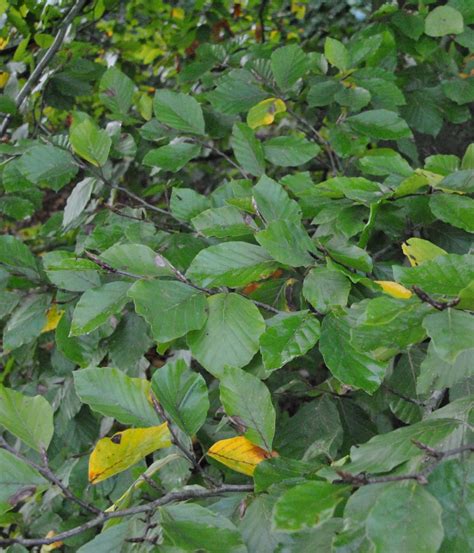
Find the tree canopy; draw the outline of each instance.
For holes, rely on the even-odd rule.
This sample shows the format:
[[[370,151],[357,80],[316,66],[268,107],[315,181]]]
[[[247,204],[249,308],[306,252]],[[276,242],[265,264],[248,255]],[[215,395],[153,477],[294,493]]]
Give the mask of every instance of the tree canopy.
[[[287,553],[465,553],[473,550],[474,263],[472,235],[474,231],[474,3],[470,0],[376,2],[353,1],[109,0],[0,0],[0,444],[0,547],[7,552],[66,550],[84,553],[128,552]]]

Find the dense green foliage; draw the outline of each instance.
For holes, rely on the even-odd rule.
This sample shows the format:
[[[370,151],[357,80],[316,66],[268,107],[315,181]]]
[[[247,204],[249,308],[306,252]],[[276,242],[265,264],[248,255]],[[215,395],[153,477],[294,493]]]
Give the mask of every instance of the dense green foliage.
[[[474,303],[474,135],[471,117],[474,98],[474,5],[471,0],[382,2],[308,1],[166,1],[158,0],[48,2],[0,0],[0,214],[0,324],[3,331],[0,380],[0,547],[16,553],[43,545],[48,552],[59,538],[66,551],[94,552],[323,553],[465,553],[474,549],[473,413]]]

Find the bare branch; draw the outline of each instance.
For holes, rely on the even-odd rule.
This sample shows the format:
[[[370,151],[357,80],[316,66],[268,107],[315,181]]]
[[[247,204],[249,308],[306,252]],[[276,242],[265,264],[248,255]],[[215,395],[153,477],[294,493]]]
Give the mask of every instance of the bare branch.
[[[418,286],[414,285],[412,288],[415,293],[423,302],[427,303],[436,309],[442,311],[455,306],[459,304],[461,298],[456,298],[452,300],[444,302],[445,301],[438,301],[431,297]]]
[[[14,544],[18,544],[28,547],[44,545],[48,545],[59,541],[63,541],[80,534],[88,530],[103,525],[107,520],[137,515],[141,513],[146,513],[155,511],[159,507],[178,501],[184,501],[192,499],[203,499],[218,496],[227,493],[240,493],[253,492],[253,485],[224,485],[213,489],[191,489],[171,492],[158,499],[151,502],[126,509],[112,512],[103,512],[89,521],[83,524],[66,531],[47,538],[23,538],[21,537],[0,539],[0,546],[4,547]]]
[[[474,444],[469,444],[448,450],[442,451],[437,450],[418,441],[413,440],[413,444],[426,453],[428,457],[432,458],[433,462],[427,465],[421,472],[397,475],[372,476],[365,473],[354,474],[341,470],[336,471],[341,478],[333,482],[340,483],[349,484],[356,487],[367,485],[393,482],[398,481],[414,480],[423,485],[428,484],[428,476],[443,459],[463,453],[474,451]]]

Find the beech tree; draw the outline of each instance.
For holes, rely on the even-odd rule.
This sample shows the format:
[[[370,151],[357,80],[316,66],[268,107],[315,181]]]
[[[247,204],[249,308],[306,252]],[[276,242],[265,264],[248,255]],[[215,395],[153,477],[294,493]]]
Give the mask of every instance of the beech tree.
[[[474,98],[474,4],[471,0],[375,2],[352,1],[110,0],[0,0],[0,326],[0,546],[6,551],[152,552],[265,553],[464,553],[474,550],[473,513],[474,257],[474,135],[471,117]]]

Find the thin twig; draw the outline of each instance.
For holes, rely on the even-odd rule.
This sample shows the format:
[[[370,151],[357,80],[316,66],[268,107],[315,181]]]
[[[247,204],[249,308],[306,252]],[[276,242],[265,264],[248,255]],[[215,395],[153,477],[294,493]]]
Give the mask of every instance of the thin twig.
[[[258,14],[258,18],[260,27],[261,37],[261,43],[265,43],[265,12],[268,2],[268,0],[262,0],[259,7]]]
[[[365,485],[394,482],[397,481],[414,480],[423,485],[428,484],[428,477],[443,459],[463,453],[474,451],[474,444],[469,444],[448,450],[444,451],[437,450],[418,441],[414,440],[411,442],[426,453],[428,457],[432,458],[433,462],[429,464],[420,472],[397,475],[374,476],[364,473],[354,474],[341,470],[336,471],[341,478],[333,482],[340,483],[349,484],[356,487],[360,487]]]
[[[96,255],[84,249],[84,254],[92,261],[98,265],[99,267],[108,272],[129,278],[136,279],[141,279],[144,278],[140,275],[117,269],[111,266],[102,260]]]
[[[101,510],[91,505],[74,495],[70,489],[62,483],[62,482],[51,470],[48,465],[48,459],[45,451],[42,451],[43,465],[36,463],[20,453],[14,448],[8,444],[4,438],[0,437],[0,448],[5,450],[14,455],[15,457],[24,462],[37,471],[47,480],[58,487],[66,498],[74,502],[86,510],[95,514],[101,513]]]
[[[78,0],[72,7],[61,24],[53,42],[39,62],[22,88],[15,99],[16,106],[20,108],[24,101],[29,95],[42,74],[61,46],[64,40],[70,24],[80,12],[87,0]],[[4,134],[11,118],[11,114],[7,114],[0,126],[0,137]]]
[[[442,311],[455,306],[459,304],[461,298],[456,298],[452,300],[448,301],[438,301],[431,297],[418,286],[414,285],[412,288],[415,293],[423,302],[427,303],[436,309]]]
[[[171,492],[158,499],[151,502],[126,509],[112,512],[103,512],[94,518],[87,522],[71,529],[48,538],[34,538],[30,539],[21,537],[0,539],[0,546],[6,546],[14,544],[19,544],[28,547],[43,545],[48,545],[59,541],[63,541],[103,524],[108,520],[113,519],[136,515],[142,513],[152,512],[162,506],[178,501],[186,501],[192,499],[203,499],[218,496],[227,493],[240,493],[253,492],[253,485],[223,485],[219,487],[211,489],[193,489]]]

